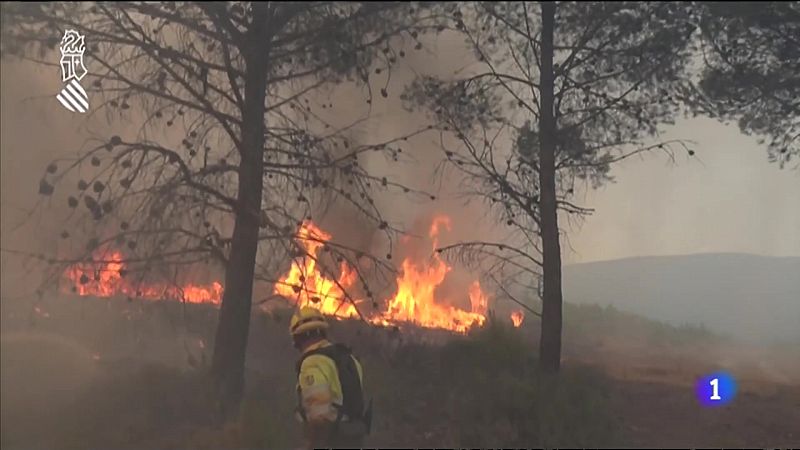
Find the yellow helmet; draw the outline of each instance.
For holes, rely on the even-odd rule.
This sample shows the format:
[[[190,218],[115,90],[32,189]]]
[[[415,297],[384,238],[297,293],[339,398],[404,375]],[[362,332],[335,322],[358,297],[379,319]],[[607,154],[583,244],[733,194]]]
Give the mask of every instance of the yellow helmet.
[[[293,335],[297,335],[311,330],[318,329],[322,330],[327,329],[329,325],[322,314],[318,309],[308,306],[303,306],[292,316],[290,323],[290,333]]]

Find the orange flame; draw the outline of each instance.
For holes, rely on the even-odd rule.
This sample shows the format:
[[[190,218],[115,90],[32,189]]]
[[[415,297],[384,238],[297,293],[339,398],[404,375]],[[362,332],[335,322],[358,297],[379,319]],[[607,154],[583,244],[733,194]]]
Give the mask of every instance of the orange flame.
[[[125,269],[124,258],[120,251],[94,254],[96,262],[75,264],[67,269],[65,273],[66,278],[73,286],[76,293],[81,296],[93,296],[106,298],[121,295],[150,300],[175,300],[198,304],[203,303],[217,305],[221,303],[223,288],[220,283],[214,282],[209,286],[186,284],[182,286],[177,286],[158,283],[131,283],[123,275]]]
[[[366,317],[371,323],[382,325],[389,325],[406,322],[429,328],[441,328],[463,333],[473,326],[485,324],[489,298],[482,290],[479,282],[475,280],[467,288],[463,298],[469,298],[469,311],[456,307],[446,298],[437,298],[437,289],[445,280],[452,269],[435,251],[432,258],[422,261],[407,256],[403,261],[396,282],[397,288],[394,294],[384,302],[386,309]],[[349,300],[346,294],[351,292],[358,279],[358,273],[344,261],[340,263],[338,275],[328,276],[321,271],[318,262],[320,252],[332,236],[308,220],[302,223],[297,233],[297,241],[307,254],[294,259],[289,270],[274,286],[274,293],[295,302],[299,306],[313,306],[325,314],[343,318],[359,316],[356,307],[363,299]],[[110,297],[120,295],[155,300],[184,300],[190,303],[207,303],[217,305],[221,303],[223,287],[218,281],[208,286],[189,284],[178,287],[162,284],[132,284],[123,276],[125,268],[122,252],[114,251],[104,255],[96,254],[94,262],[77,264],[68,268],[65,275],[80,296]],[[434,250],[438,245],[440,228],[451,229],[451,220],[444,215],[433,219],[429,232]],[[408,244],[409,239],[402,239],[401,243]],[[519,324],[523,320],[519,312]]]
[[[470,286],[469,291],[469,296],[472,309],[472,312],[478,314],[485,316],[488,310],[488,296],[484,294],[479,283],[476,279]]]
[[[388,302],[388,309],[383,316],[384,320],[411,322],[425,327],[450,329],[454,331],[465,332],[474,324],[482,325],[485,320],[485,314],[488,300],[481,290],[480,285],[476,280],[469,288],[469,295],[472,307],[471,312],[438,303],[435,297],[435,289],[444,282],[445,278],[452,268],[445,263],[435,251],[429,264],[417,264],[410,258],[404,258],[401,272],[397,279],[397,292]],[[438,236],[440,227],[451,229],[450,219],[444,215],[434,219],[428,235],[432,239],[434,250],[438,245]]]
[[[511,319],[514,327],[516,328],[520,327],[524,319],[524,315],[523,311],[519,310],[520,311],[515,311],[511,313]]]
[[[298,243],[306,250],[306,255],[294,260],[288,273],[275,284],[274,293],[289,299],[296,300],[298,306],[314,306],[324,313],[341,317],[354,317],[358,315],[354,306],[347,298],[344,291],[350,288],[356,282],[357,274],[344,261],[340,265],[340,276],[335,280],[327,277],[317,270],[317,264],[319,252],[327,241],[331,240],[331,235],[323,231],[310,221],[305,220],[298,231]]]
[[[468,289],[471,312],[437,302],[436,290],[444,281],[451,268],[435,253],[431,260],[424,263],[415,262],[410,256],[403,260],[395,294],[386,303],[386,310],[368,318],[373,324],[388,325],[399,322],[408,322],[431,328],[442,328],[464,333],[474,324],[483,325],[488,305],[488,297],[482,292],[479,282],[473,282]],[[354,304],[346,299],[345,290],[350,290],[357,278],[356,272],[345,263],[341,263],[338,284],[318,271],[316,258],[324,243],[331,239],[331,235],[323,231],[309,221],[305,221],[298,232],[298,239],[308,254],[301,262],[294,261],[289,271],[275,286],[275,293],[298,302],[298,305],[309,305],[320,309],[323,313],[344,317],[352,317],[358,315]],[[450,218],[441,216],[434,219],[429,234],[435,249],[440,228],[451,229]]]

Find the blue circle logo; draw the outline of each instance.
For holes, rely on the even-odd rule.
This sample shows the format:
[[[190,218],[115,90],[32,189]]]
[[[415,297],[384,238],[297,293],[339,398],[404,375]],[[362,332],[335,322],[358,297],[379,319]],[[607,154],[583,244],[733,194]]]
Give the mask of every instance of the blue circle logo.
[[[717,372],[702,377],[696,382],[695,393],[698,400],[703,406],[710,407],[722,406],[731,402],[736,395],[737,387],[736,381],[730,374],[723,372]]]

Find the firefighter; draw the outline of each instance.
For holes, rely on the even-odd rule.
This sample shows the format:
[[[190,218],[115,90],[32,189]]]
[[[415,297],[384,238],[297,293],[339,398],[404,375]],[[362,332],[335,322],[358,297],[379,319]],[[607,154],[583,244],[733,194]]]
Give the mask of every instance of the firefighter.
[[[297,365],[297,393],[298,397],[297,418],[303,423],[308,447],[351,447],[360,448],[364,437],[368,434],[371,423],[371,408],[364,409],[363,372],[361,364],[346,346],[339,344],[332,344],[327,338],[328,324],[320,311],[312,307],[305,306],[299,309],[293,316],[290,323],[290,332],[296,348],[302,353]]]

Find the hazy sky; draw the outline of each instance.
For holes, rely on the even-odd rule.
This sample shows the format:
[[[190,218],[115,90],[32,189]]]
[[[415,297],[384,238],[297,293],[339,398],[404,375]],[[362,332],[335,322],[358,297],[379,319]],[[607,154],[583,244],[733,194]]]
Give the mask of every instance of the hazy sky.
[[[710,119],[693,119],[684,121],[669,129],[666,137],[693,140],[696,158],[678,154],[674,165],[662,154],[654,154],[622,163],[612,170],[617,182],[584,194],[582,204],[597,209],[580,228],[571,228],[565,248],[565,262],[584,262],[642,255],[665,255],[710,252],[743,252],[774,256],[800,255],[800,171],[784,169],[768,162],[765,148],[757,144],[754,138],[743,136],[735,126],[725,126]],[[80,120],[62,109],[51,94],[59,87],[58,69],[15,68],[5,64],[2,70],[2,190],[3,242],[8,246],[7,226],[18,218],[17,206],[27,206],[36,199],[37,181],[54,150],[80,146],[87,132],[78,130]],[[406,177],[430,178],[430,166],[412,170]],[[385,128],[398,118],[394,114],[378,118],[377,128]],[[461,208],[451,198],[445,209],[450,210]],[[473,207],[466,213],[482,216],[480,208]],[[22,102],[29,96],[42,96],[40,100]],[[458,234],[467,238],[468,229]],[[400,219],[410,221],[413,217]]]
[[[596,209],[581,225],[561,224],[568,229],[568,240],[562,244],[565,263],[586,262],[646,255],[669,255],[716,252],[738,252],[777,256],[800,256],[800,170],[780,169],[777,164],[768,163],[766,147],[758,145],[755,138],[745,136],[734,126],[726,126],[713,120],[701,118],[684,120],[665,130],[664,138],[694,141],[695,157],[689,157],[685,152],[677,151],[673,162],[663,153],[654,153],[620,163],[611,170],[616,181],[597,189],[580,193],[579,204]],[[466,214],[477,220],[481,228],[487,226],[480,207],[472,206]],[[446,208],[450,211],[464,208],[450,198]],[[443,197],[439,207],[449,198]]]
[[[765,147],[758,144],[755,138],[742,135],[736,126],[726,126],[711,119],[690,119],[678,123],[667,131],[666,137],[693,140],[696,158],[678,155],[673,166],[664,155],[655,154],[620,164],[612,171],[618,181],[586,195],[586,203],[597,210],[569,240],[575,252],[567,257],[573,261],[591,261],[642,255],[662,255],[716,252],[740,252],[778,256],[800,256],[800,171],[784,169],[768,162]]]

